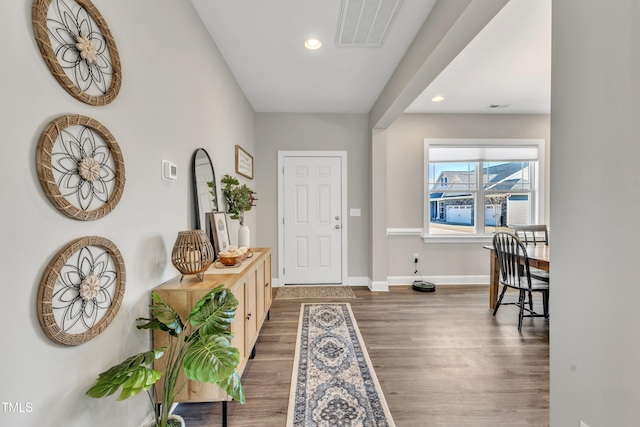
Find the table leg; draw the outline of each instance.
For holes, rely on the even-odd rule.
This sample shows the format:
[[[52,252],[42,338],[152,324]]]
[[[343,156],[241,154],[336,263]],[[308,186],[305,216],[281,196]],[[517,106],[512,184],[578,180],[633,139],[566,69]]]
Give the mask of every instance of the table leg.
[[[227,401],[222,401],[222,423],[223,427],[227,427],[228,423],[227,406]]]
[[[493,249],[490,253],[490,264],[489,303],[489,308],[494,309],[497,301],[499,284],[498,282],[499,274],[499,266],[497,260],[496,252]]]

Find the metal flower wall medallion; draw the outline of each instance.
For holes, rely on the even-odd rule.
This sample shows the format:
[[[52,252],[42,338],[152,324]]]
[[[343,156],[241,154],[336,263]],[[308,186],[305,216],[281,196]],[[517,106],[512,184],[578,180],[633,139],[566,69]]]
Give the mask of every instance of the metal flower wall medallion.
[[[101,218],[111,212],[118,203],[124,190],[125,178],[124,160],[119,147],[113,136],[102,124],[91,118],[79,115],[67,115],[59,118],[49,124],[41,136],[37,151],[37,168],[40,181],[47,196],[58,209],[66,215],[79,220],[93,220]]]
[[[35,36],[41,53],[50,71],[67,92],[79,100],[91,105],[104,105],[110,103],[118,94],[121,84],[121,70],[119,56],[114,39],[103,17],[90,0],[34,0],[32,11],[32,18]]]
[[[107,327],[116,315],[120,307],[125,290],[126,274],[123,258],[115,244],[109,240],[98,236],[90,236],[75,240],[63,248],[52,261],[48,267],[40,285],[38,303],[38,308],[40,323],[46,335],[54,341],[68,345],[78,345],[95,337]]]

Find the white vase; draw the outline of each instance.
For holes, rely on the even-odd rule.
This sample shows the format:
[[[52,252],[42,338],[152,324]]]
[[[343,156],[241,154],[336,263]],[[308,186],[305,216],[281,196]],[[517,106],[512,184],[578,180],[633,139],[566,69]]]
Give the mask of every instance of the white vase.
[[[250,247],[250,230],[248,226],[244,225],[241,225],[238,231],[238,247]]]

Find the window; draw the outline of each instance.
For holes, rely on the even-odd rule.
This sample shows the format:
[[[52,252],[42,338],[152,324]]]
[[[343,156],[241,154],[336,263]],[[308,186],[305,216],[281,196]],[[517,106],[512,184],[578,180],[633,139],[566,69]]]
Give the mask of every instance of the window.
[[[541,175],[538,154],[543,148],[544,140],[437,140],[427,139],[425,143],[426,188],[425,195],[425,238],[456,241],[487,236],[512,224],[525,224],[534,223],[540,218],[538,201],[541,185],[538,179]]]

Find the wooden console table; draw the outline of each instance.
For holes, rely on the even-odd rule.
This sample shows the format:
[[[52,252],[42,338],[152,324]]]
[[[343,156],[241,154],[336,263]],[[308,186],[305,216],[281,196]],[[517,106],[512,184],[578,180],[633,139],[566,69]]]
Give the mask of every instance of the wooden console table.
[[[203,282],[195,276],[185,276],[181,283],[179,276],[154,289],[159,296],[176,310],[182,319],[186,319],[191,308],[210,290],[222,284],[233,293],[239,303],[230,330],[234,334],[230,343],[240,351],[240,362],[237,368],[238,374],[242,374],[249,358],[253,357],[259,332],[265,320],[268,319],[272,298],[271,248],[252,248],[253,257],[243,260],[239,267],[224,267],[216,262],[205,272]],[[189,380],[187,385],[178,394],[175,402],[223,402],[223,425],[226,426],[226,417],[227,401],[232,399],[216,385]],[[168,344],[167,334],[153,331],[154,349]],[[154,364],[155,369],[164,370],[161,359]],[[177,384],[185,380],[182,372]]]

